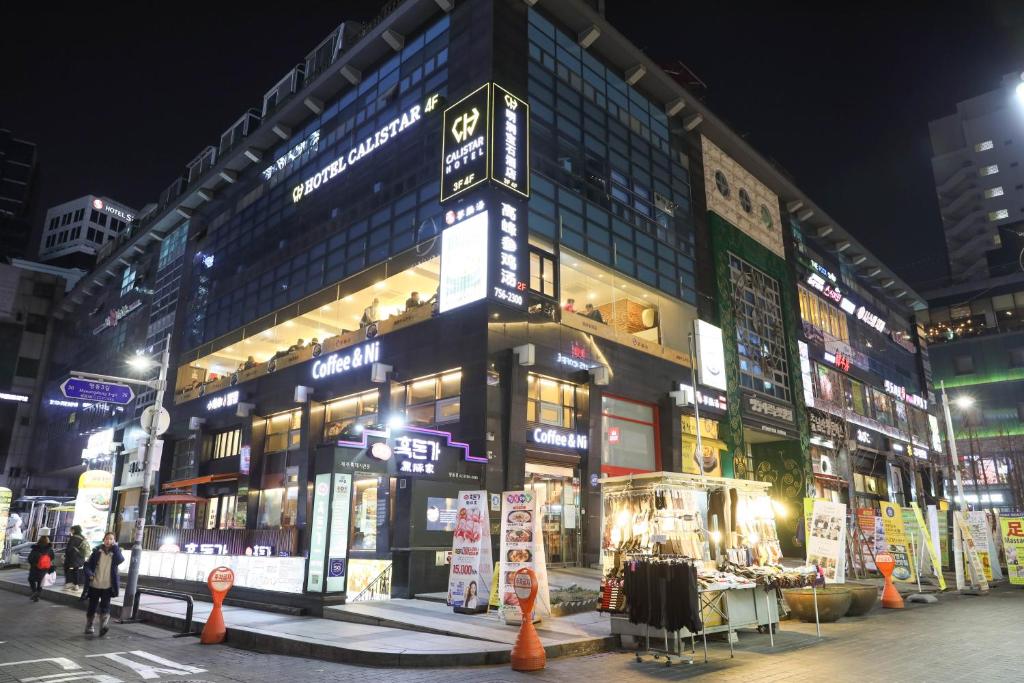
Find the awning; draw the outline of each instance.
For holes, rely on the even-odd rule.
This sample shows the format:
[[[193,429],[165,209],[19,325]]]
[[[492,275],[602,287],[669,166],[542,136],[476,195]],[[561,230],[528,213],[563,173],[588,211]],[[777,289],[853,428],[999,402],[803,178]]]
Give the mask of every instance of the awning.
[[[224,473],[222,474],[216,474],[208,475],[182,480],[171,481],[163,484],[161,488],[164,490],[182,488],[196,485],[212,483],[224,481],[238,480],[238,473]]]
[[[208,499],[188,494],[162,494],[149,499],[148,503],[152,505],[182,503],[195,503],[206,502]]]

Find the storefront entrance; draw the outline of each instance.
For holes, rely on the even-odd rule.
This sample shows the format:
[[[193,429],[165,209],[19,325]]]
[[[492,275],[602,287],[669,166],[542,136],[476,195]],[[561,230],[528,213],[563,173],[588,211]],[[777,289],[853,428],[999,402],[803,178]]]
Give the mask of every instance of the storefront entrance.
[[[537,497],[541,518],[541,527],[547,564],[564,566],[580,564],[580,543],[581,543],[579,511],[580,489],[577,470],[571,467],[544,463],[526,462],[526,489]]]

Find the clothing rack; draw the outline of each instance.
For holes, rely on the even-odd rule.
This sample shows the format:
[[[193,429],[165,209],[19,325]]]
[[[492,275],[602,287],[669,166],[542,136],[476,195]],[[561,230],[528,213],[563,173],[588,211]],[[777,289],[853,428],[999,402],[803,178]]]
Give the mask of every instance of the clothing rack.
[[[667,581],[663,578],[658,578],[659,604],[661,615],[662,628],[664,632],[664,651],[659,651],[651,648],[650,627],[650,619],[645,620],[645,649],[642,653],[638,650],[634,655],[636,662],[643,662],[645,656],[650,656],[653,661],[657,661],[664,656],[666,668],[674,663],[695,664],[693,656],[683,654],[682,642],[679,629],[672,631],[674,649],[669,643]],[[655,563],[667,560],[673,563],[687,564],[696,568],[696,560],[691,557],[677,554],[655,555],[647,553],[625,553],[626,556],[641,557],[644,562]],[[647,593],[647,604],[653,606],[651,591],[651,580],[645,582]],[[704,642],[706,654],[706,635]],[[694,636],[691,631],[691,643]],[[678,659],[673,663],[673,656]]]

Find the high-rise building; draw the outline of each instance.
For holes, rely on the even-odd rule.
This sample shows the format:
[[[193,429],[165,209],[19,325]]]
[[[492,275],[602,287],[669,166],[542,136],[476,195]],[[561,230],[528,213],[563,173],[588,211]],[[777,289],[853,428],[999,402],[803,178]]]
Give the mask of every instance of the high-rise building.
[[[1019,269],[1020,235],[1024,229],[1024,120],[1024,99],[1017,93],[1023,79],[1016,73],[1003,76],[1000,87],[957,104],[955,113],[929,123],[932,151],[932,168],[945,235],[950,271],[954,282],[966,282]]]
[[[8,262],[14,258],[25,258],[29,256],[32,228],[32,213],[37,192],[36,174],[37,170],[36,144],[15,137],[7,129],[0,129],[0,262]]]
[[[124,233],[135,218],[137,212],[123,204],[102,196],[88,195],[48,208],[41,231],[39,257],[41,261],[64,267],[91,269],[96,263],[97,254],[105,243],[112,242]]]
[[[199,154],[67,297],[62,307],[81,330],[63,362],[114,374],[130,348],[156,349],[171,331],[170,419],[159,467],[159,500],[145,521],[175,530],[154,529],[146,543],[172,536],[183,551],[271,556],[275,581],[239,587],[278,591],[311,610],[373,590],[401,597],[445,588],[459,491],[483,491],[495,525],[503,491],[539,500],[537,540],[549,563],[589,565],[607,556],[601,521],[602,478],[669,471],[694,481],[716,476],[720,490],[774,481],[773,496],[793,513],[779,523],[779,539],[788,547],[806,495],[857,503],[879,499],[926,502],[943,493],[928,425],[935,409],[908,317],[920,298],[768,161],[618,32],[587,1],[529,4],[518,0],[410,1],[390,4],[371,24],[339,26]],[[135,519],[141,452],[129,437],[129,420],[116,416],[110,443],[124,443],[112,509],[121,528]],[[53,471],[70,471],[88,428],[56,430],[68,417],[53,413],[49,452],[61,455]],[[113,293],[134,262],[144,259],[144,292]],[[82,343],[104,358],[72,355]],[[91,312],[118,325],[85,324]],[[488,519],[476,519],[476,532],[489,533]]]

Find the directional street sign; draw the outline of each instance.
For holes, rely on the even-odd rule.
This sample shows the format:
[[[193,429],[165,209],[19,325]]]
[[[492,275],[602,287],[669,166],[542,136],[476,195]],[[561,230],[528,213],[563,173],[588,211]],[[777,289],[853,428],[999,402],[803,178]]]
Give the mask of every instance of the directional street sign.
[[[125,405],[131,402],[134,398],[134,392],[130,386],[122,384],[110,383],[87,379],[71,378],[64,381],[61,385],[61,391],[67,398],[111,403]]]

